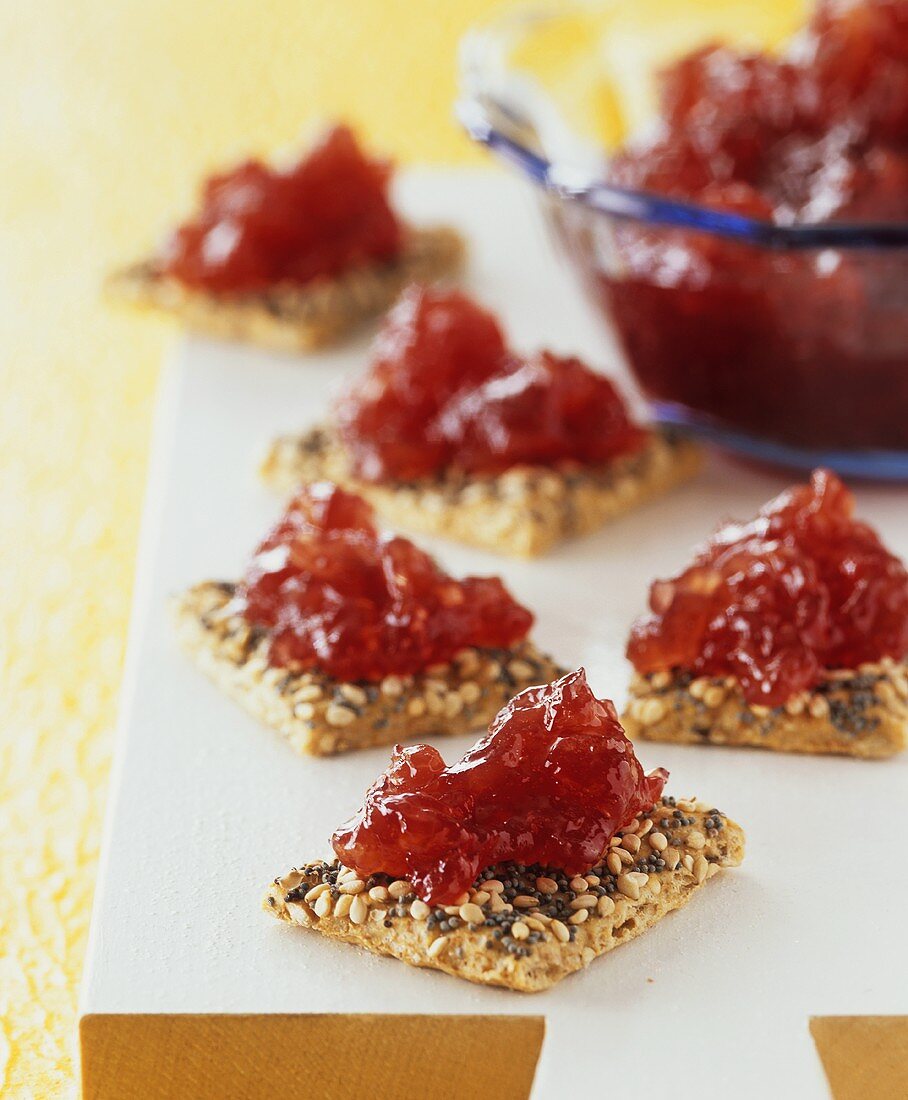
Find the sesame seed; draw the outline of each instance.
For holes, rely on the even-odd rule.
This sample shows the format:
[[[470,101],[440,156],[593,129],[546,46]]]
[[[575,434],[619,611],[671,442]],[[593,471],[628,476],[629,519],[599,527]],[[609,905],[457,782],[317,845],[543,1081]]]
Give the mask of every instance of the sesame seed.
[[[517,920],[511,927],[511,935],[518,940],[524,940],[529,936],[530,930],[527,924]]]
[[[380,687],[381,693],[387,697],[394,698],[399,697],[403,692],[403,684],[400,678],[396,676],[387,676],[382,681]]]
[[[589,910],[585,908],[582,908],[573,913],[569,919],[569,924],[574,925],[578,925],[586,921],[589,916]]]
[[[365,888],[365,884],[360,878],[353,878],[345,881],[339,887],[341,894],[355,895],[361,893]]]
[[[654,850],[661,852],[667,848],[668,843],[664,834],[657,832],[652,832],[649,836],[649,843]]]
[[[823,696],[814,696],[811,700],[808,708],[811,716],[817,719],[822,719],[829,716],[829,703]]]
[[[482,691],[479,685],[473,681],[468,681],[460,686],[459,691],[462,700],[469,705],[476,703],[482,695]]]
[[[460,907],[459,912],[460,917],[467,923],[480,924],[484,921],[485,915],[479,905],[472,903],[466,903]]]
[[[356,716],[355,712],[348,707],[334,703],[332,703],[326,708],[324,717],[328,724],[335,727],[341,727],[349,725],[355,720]]]
[[[592,894],[587,893],[578,896],[569,903],[570,910],[575,910],[594,908],[598,900],[596,896]]]
[[[417,920],[426,920],[431,912],[430,906],[417,897],[411,904],[410,909],[410,913],[413,918]]]
[[[408,881],[402,880],[394,880],[388,887],[388,892],[392,898],[400,899],[412,893],[412,886]]]
[[[640,888],[636,880],[632,878],[630,874],[622,874],[618,876],[617,883],[618,890],[625,896],[633,900],[639,900],[640,894]]]
[[[314,902],[313,911],[317,917],[322,918],[331,913],[333,906],[333,901],[329,892],[325,892]]]
[[[656,697],[652,697],[642,701],[639,711],[638,717],[642,726],[651,726],[657,723],[665,716],[666,710],[666,705],[662,698]]]
[[[518,895],[513,898],[513,905],[517,908],[528,908],[535,907],[538,903],[538,899],[528,895]]]
[[[688,847],[695,850],[699,850],[705,847],[706,839],[703,833],[699,829],[694,829],[687,835],[686,842]]]
[[[694,862],[693,871],[696,881],[698,885],[705,881],[709,865],[703,855],[699,855]]]
[[[353,897],[352,903],[349,914],[351,922],[357,925],[363,924],[368,917],[369,907],[365,897],[361,894]]]
[[[570,938],[570,934],[566,925],[559,920],[553,919],[550,925],[550,929],[558,940],[563,943],[567,943]]]
[[[438,958],[441,954],[447,950],[448,944],[448,939],[444,936],[440,936],[434,940],[428,949],[428,956],[431,958]]]
[[[598,899],[596,908],[598,916],[602,917],[606,917],[612,914],[615,909],[615,903],[608,895],[604,895]]]
[[[355,707],[364,707],[368,702],[368,695],[362,688],[356,685],[348,683],[344,683],[339,686],[339,691],[342,696]]]
[[[551,895],[557,893],[558,889],[558,885],[552,878],[541,876],[536,879],[535,884],[537,890],[541,893],[547,895]]]
[[[305,902],[311,905],[323,894],[330,889],[330,885],[326,882],[322,882],[311,888],[304,896]]]
[[[588,887],[588,883],[585,877],[575,876],[570,882],[570,889],[579,894],[585,892]]]
[[[347,917],[351,909],[354,899],[353,895],[346,894],[340,897],[337,901],[334,907],[334,917],[341,918]]]

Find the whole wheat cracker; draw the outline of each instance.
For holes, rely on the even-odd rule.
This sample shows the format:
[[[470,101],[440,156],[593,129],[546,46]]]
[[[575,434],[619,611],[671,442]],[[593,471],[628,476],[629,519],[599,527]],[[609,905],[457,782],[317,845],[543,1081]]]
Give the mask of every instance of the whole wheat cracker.
[[[481,876],[455,906],[431,907],[416,898],[409,883],[378,874],[363,880],[334,861],[310,863],[274,881],[264,897],[264,908],[280,919],[415,966],[432,968],[477,983],[528,992],[542,991],[653,926],[668,913],[683,906],[721,868],[739,865],[744,853],[744,831],[718,811],[697,803],[667,798],[615,836],[604,860],[586,875],[570,879],[560,872],[506,864]]]
[[[299,754],[325,756],[411,739],[483,730],[512,696],[526,687],[549,682],[564,672],[528,640],[508,650],[465,649],[450,663],[411,677],[388,677],[379,683],[342,683],[316,670],[297,672],[268,665],[268,632],[250,626],[232,604],[235,585],[222,582],[205,582],[190,589],[173,602],[178,639],[201,670],[251,714],[283,735]]]
[[[284,491],[306,481],[329,479],[365,497],[391,525],[440,536],[516,557],[534,557],[546,553],[562,541],[591,532],[693,476],[700,467],[700,451],[692,442],[669,430],[653,431],[641,452],[614,460],[603,467],[518,467],[495,476],[469,476],[452,471],[436,478],[406,483],[378,484],[358,480],[351,472],[347,454],[330,426],[318,426],[298,437],[280,438],[273,443],[260,469],[265,481]]]
[[[429,283],[457,275],[464,265],[466,246],[459,232],[449,227],[409,228],[401,256],[390,263],[375,263],[354,268],[336,277],[319,279],[304,285],[283,283],[264,291],[236,295],[218,294],[186,286],[176,279],[159,273],[151,259],[136,263],[110,275],[105,288],[112,298],[171,314],[181,319],[189,328],[209,336],[252,343],[275,350],[307,351],[335,343],[390,307],[403,289],[411,283]]]
[[[697,677],[678,671],[634,676],[630,689],[630,701],[621,719],[629,736],[667,742],[758,747],[787,752],[845,755],[866,758],[886,758],[903,750],[908,742],[908,666],[887,659],[855,669],[827,671],[814,691],[801,693],[783,706],[771,708],[747,703],[736,678]]]

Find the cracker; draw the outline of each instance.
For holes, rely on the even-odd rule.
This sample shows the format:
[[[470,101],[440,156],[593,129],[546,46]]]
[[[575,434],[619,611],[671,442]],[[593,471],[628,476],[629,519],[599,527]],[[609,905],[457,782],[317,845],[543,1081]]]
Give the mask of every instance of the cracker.
[[[261,468],[264,479],[276,488],[290,489],[303,482],[327,478],[366,498],[392,526],[449,538],[489,550],[526,558],[544,554],[562,541],[591,532],[694,475],[700,467],[700,452],[695,445],[671,430],[654,431],[641,451],[597,468],[554,469],[542,467],[518,467],[496,476],[468,476],[452,471],[435,479],[385,485],[361,481],[352,475],[347,455],[332,429],[321,425],[298,437],[280,438],[272,446]]]
[[[430,907],[415,899],[410,883],[375,874],[364,881],[335,861],[310,863],[273,882],[264,899],[264,908],[278,918],[416,966],[433,968],[476,983],[532,992],[543,990],[653,926],[666,914],[686,904],[694,893],[722,868],[739,865],[744,855],[744,832],[716,809],[667,797],[615,837],[604,861],[585,876],[571,878],[557,871],[506,864],[481,876],[458,906]]]
[[[735,678],[694,678],[689,674],[664,672],[634,677],[630,690],[630,701],[622,720],[629,737],[681,743],[750,746],[790,752],[845,755],[867,758],[886,758],[904,749],[908,740],[908,666],[886,659],[878,663],[862,665],[859,669],[830,671],[813,691],[800,694],[781,707],[770,708],[747,703]]]
[[[253,627],[230,607],[235,585],[207,581],[190,589],[175,602],[176,624],[181,643],[202,670],[231,697],[262,722],[281,733],[299,754],[326,756],[416,738],[469,733],[485,728],[513,695],[527,687],[552,681],[564,672],[528,640],[508,650],[474,648],[462,650],[450,664],[433,666],[426,673],[408,677],[389,676],[379,683],[342,683],[318,671],[296,672],[268,665],[268,632]]]
[[[460,233],[446,226],[409,230],[402,255],[392,263],[373,264],[355,268],[335,278],[320,279],[304,286],[285,283],[266,291],[236,295],[217,294],[185,286],[177,280],[157,273],[151,261],[139,262],[110,276],[106,287],[113,297],[144,307],[156,308],[179,317],[189,328],[209,336],[252,343],[275,350],[307,351],[337,342],[370,319],[386,311],[406,286],[414,282],[433,282],[456,274],[463,267],[466,249]]]

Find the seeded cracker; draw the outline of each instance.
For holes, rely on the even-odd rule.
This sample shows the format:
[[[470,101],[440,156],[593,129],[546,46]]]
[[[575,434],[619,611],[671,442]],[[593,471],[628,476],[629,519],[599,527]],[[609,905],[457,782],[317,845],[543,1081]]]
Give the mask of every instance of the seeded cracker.
[[[177,599],[174,610],[180,643],[209,677],[256,718],[284,735],[298,754],[325,756],[411,739],[483,731],[506,702],[524,688],[556,679],[563,671],[528,640],[509,650],[465,649],[448,665],[434,666],[424,674],[406,677],[387,677],[380,683],[342,683],[318,671],[293,672],[267,664],[267,632],[253,627],[230,607],[235,585],[205,581]]]
[[[740,827],[713,807],[666,797],[613,838],[606,858],[585,876],[567,877],[560,871],[509,864],[487,871],[454,906],[431,907],[415,897],[409,883],[377,874],[364,881],[337,863],[313,862],[274,881],[264,899],[264,908],[280,919],[418,966],[433,968],[474,982],[528,992],[544,990],[608,951],[646,931],[669,912],[680,907],[721,868],[739,865],[743,858],[744,834]]]
[[[275,350],[306,351],[334,343],[390,307],[401,291],[412,282],[430,282],[456,275],[463,266],[466,252],[463,238],[452,228],[437,227],[425,229],[410,228],[402,255],[392,263],[374,264],[352,269],[334,279],[320,279],[303,286],[286,283],[266,291],[237,295],[219,295],[186,286],[173,278],[157,274],[150,261],[140,262],[113,274],[106,285],[109,292],[117,299],[168,312],[180,318],[189,328],[209,336],[252,343]]]
[[[647,676],[635,675],[630,688],[630,701],[622,720],[629,737],[680,743],[747,746],[802,753],[836,754],[867,758],[885,758],[902,751],[908,742],[908,666],[885,658],[878,663],[862,665],[859,669],[830,671],[812,692],[803,692],[781,707],[771,708],[747,703],[735,678],[693,678],[690,674],[659,672]]]
[[[563,472],[540,467],[520,467],[495,476],[468,476],[451,474],[430,480],[382,485],[363,482],[352,476],[344,449],[329,427],[321,426],[301,436],[277,439],[262,465],[263,478],[277,489],[288,490],[303,482],[327,478],[363,496],[393,526],[441,536],[517,557],[534,557],[545,553],[564,540],[591,532],[693,476],[700,467],[700,454],[695,445],[670,431],[655,431],[642,451],[595,469],[579,468]]]

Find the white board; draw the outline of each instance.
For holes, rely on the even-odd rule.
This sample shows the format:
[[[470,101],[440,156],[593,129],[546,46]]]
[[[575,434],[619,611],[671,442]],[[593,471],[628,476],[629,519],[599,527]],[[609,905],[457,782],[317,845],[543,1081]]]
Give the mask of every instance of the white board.
[[[366,342],[302,360],[187,339],[166,372],[157,427],[108,824],[83,993],[82,1012],[320,1012],[545,1014],[547,1032],[533,1096],[551,1098],[607,1076],[610,1096],[637,1096],[641,1085],[676,1082],[705,1096],[822,1098],[828,1092],[806,1025],[811,1014],[908,1013],[906,911],[908,884],[901,855],[908,758],[881,763],[642,743],[638,751],[645,765],[670,768],[670,793],[701,796],[740,822],[749,835],[743,868],[718,876],[686,909],[547,993],[530,996],[483,988],[366,953],[273,921],[259,907],[265,885],[297,863],[328,854],[327,839],[388,760],[387,748],[329,760],[303,760],[212,687],[176,649],[165,606],[168,595],[204,578],[233,578],[282,504],[257,481],[256,464],[270,437],[319,421],[340,381],[365,363]],[[643,608],[649,580],[677,570],[723,515],[747,516],[791,479],[713,457],[701,478],[663,500],[539,562],[525,563],[422,538],[452,573],[498,573],[537,615],[536,640],[566,664],[585,664],[597,692],[623,702],[629,671],[622,654],[629,623]],[[603,331],[552,252],[531,192],[497,173],[413,172],[400,181],[401,203],[416,219],[459,224],[473,245],[469,287],[503,317],[516,347],[549,345],[607,367],[616,361]],[[878,525],[892,549],[908,557],[908,494],[899,488],[858,489],[860,513]],[[472,738],[438,740],[448,760],[458,757]]]

